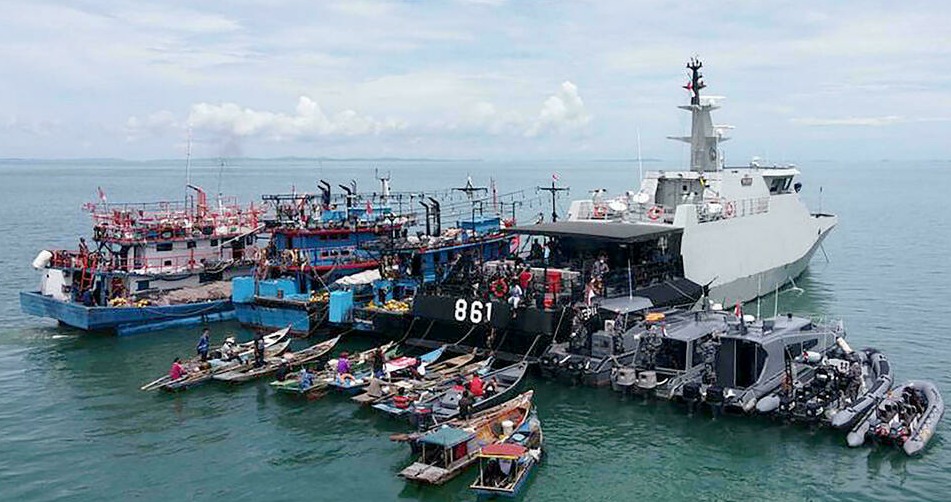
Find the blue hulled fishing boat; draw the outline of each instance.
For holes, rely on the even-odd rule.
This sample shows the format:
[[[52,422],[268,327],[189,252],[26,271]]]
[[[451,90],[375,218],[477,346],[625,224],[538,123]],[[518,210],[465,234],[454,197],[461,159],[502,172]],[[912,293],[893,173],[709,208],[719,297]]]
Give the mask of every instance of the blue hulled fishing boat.
[[[197,186],[187,185],[190,191],[184,200],[146,203],[108,203],[103,190],[99,190],[99,202],[85,205],[94,220],[91,245],[82,238],[76,250],[42,250],[33,261],[33,267],[43,272],[39,290],[20,292],[21,309],[27,314],[55,319],[62,324],[88,331],[103,331],[126,335],[163,328],[231,318],[234,314],[230,298],[230,278],[248,273],[254,264],[256,235],[263,229],[258,220],[260,211],[252,205],[244,209],[233,200],[219,197],[215,205],[210,205],[205,192]]]

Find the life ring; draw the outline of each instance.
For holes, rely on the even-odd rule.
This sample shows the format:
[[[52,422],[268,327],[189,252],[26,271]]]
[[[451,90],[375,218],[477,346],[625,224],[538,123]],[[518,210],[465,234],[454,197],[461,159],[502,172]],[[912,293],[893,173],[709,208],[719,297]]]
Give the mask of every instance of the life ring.
[[[508,290],[508,285],[504,279],[500,278],[492,283],[490,286],[490,290],[495,297],[499,298],[503,298],[507,294]]]
[[[648,218],[653,221],[656,221],[661,218],[664,214],[664,209],[659,206],[652,206],[647,213]]]
[[[732,202],[727,202],[724,208],[724,216],[727,218],[732,218],[735,214],[735,206],[734,202],[730,201]]]
[[[593,214],[594,218],[598,219],[602,219],[605,218],[606,214],[606,207],[601,205],[595,205],[594,208]]]

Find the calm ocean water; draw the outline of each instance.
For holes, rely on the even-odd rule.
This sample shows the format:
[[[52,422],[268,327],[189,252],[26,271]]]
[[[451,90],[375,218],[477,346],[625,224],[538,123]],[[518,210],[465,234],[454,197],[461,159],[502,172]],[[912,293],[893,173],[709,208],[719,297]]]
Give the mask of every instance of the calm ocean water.
[[[275,397],[263,382],[239,387],[209,385],[181,395],[140,393],[139,385],[165,372],[173,355],[191,353],[197,330],[172,330],[122,339],[85,335],[19,313],[17,291],[36,287],[39,278],[29,262],[44,247],[72,247],[90,224],[80,205],[95,198],[97,185],[114,201],[180,197],[184,175],[182,162],[0,161],[0,231],[7,239],[0,257],[0,484],[1,500],[438,500],[473,500],[466,487],[475,474],[470,471],[445,487],[430,489],[406,485],[394,475],[411,460],[407,448],[386,438],[404,428],[334,395],[313,403]],[[533,379],[549,454],[529,486],[524,500],[658,500],[945,499],[951,481],[951,428],[945,423],[922,458],[908,459],[898,452],[868,448],[848,449],[842,435],[742,418],[708,419],[662,403],[623,400],[608,390],[573,388]],[[840,226],[824,244],[830,262],[820,253],[798,283],[804,294],[781,293],[779,309],[844,319],[852,346],[884,349],[896,367],[897,379],[928,378],[951,393],[948,283],[951,234],[943,182],[951,173],[951,162],[909,163],[882,162],[865,164],[814,163],[805,167],[803,197],[814,207],[840,214]],[[221,170],[212,162],[196,162],[192,179],[212,192],[234,193],[246,202],[264,192],[311,191],[319,177],[340,184],[356,178],[362,188],[374,187],[372,164],[392,171],[395,190],[459,186],[470,173],[478,184],[496,177],[501,191],[547,183],[556,171],[576,198],[589,189],[605,187],[615,192],[636,185],[636,164],[629,162],[321,162],[302,160],[238,161]],[[217,340],[228,330],[249,335],[233,324],[212,327]],[[762,301],[763,312],[773,312],[773,298]],[[369,345],[373,340],[351,339],[352,347]],[[534,203],[526,212],[549,211]]]

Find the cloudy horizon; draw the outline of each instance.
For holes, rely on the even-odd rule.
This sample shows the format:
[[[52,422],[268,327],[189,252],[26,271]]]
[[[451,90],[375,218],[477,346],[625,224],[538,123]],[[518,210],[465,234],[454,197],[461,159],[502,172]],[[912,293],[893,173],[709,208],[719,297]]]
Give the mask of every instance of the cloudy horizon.
[[[738,164],[756,156],[780,163],[812,159],[951,159],[951,145],[937,139],[951,132],[951,102],[944,65],[951,51],[948,9],[935,1],[912,13],[885,2],[864,2],[860,8],[798,2],[759,3],[740,0],[715,3],[463,0],[432,2],[337,0],[320,2],[240,0],[212,6],[172,0],[158,5],[116,0],[66,2],[12,0],[0,22],[0,158],[182,158],[190,138],[193,157],[459,158],[466,159],[635,158],[639,147],[644,158],[683,159],[683,146],[664,138],[685,133],[690,116],[675,108],[686,101],[684,64],[693,54],[702,57],[708,95],[725,96],[715,122],[735,127],[724,147],[728,161]]]

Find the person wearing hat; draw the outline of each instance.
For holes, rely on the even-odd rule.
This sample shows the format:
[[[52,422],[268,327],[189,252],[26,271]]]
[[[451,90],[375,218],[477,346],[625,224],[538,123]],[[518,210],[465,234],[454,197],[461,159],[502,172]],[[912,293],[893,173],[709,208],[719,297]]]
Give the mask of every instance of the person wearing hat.
[[[230,335],[225,340],[219,350],[221,354],[221,359],[228,361],[235,360],[238,356],[238,349],[235,337]]]

